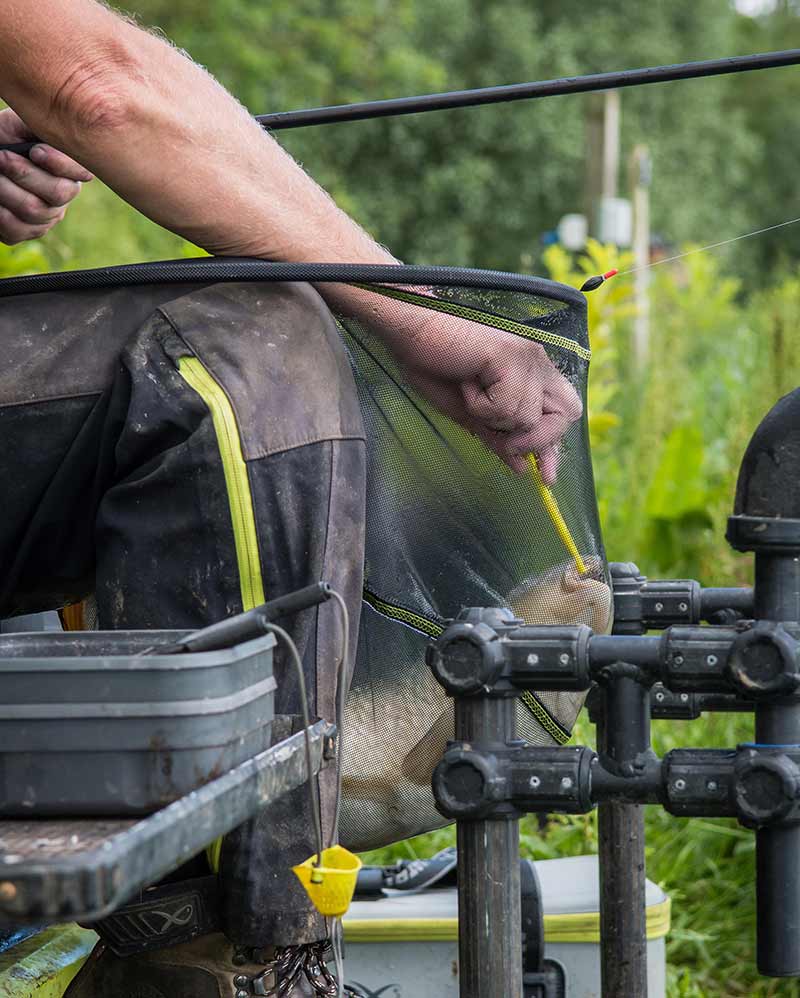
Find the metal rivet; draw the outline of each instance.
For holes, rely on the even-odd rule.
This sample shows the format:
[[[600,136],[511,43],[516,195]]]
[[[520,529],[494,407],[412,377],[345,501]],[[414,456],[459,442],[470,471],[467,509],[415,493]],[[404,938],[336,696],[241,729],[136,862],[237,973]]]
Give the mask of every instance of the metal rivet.
[[[573,781],[570,777],[566,776],[561,779],[561,784],[562,788],[566,789],[570,789],[573,785]]]
[[[686,780],[680,779],[675,780],[673,785],[675,790],[680,791],[684,790],[686,786]]]
[[[529,784],[531,788],[535,789],[539,787],[541,782],[540,778],[536,775],[530,776]]]
[[[713,666],[717,664],[718,660],[716,656],[712,654],[710,654],[706,657],[706,661],[708,665]]]
[[[663,611],[664,607],[663,603],[661,602],[656,602],[655,605],[655,611],[659,613]]]
[[[240,989],[235,992],[235,998],[251,998],[250,992],[244,989]]]
[[[539,660],[538,654],[530,653],[527,657],[527,664],[531,666],[538,664]]]
[[[245,975],[239,974],[234,977],[234,985],[238,988],[246,988],[250,983],[249,978]]]
[[[17,886],[13,883],[8,881],[0,882],[0,901],[6,903],[14,901],[16,899],[18,892]]]
[[[679,605],[679,610],[682,612],[686,612],[688,609],[688,604],[685,602],[680,602]]]
[[[684,662],[684,656],[680,654],[676,654],[673,659],[674,666],[681,666]]]
[[[708,790],[713,792],[718,789],[718,785],[716,781],[712,780],[708,780],[706,785]]]
[[[570,656],[566,653],[559,654],[559,662],[563,665],[569,664],[570,660]]]

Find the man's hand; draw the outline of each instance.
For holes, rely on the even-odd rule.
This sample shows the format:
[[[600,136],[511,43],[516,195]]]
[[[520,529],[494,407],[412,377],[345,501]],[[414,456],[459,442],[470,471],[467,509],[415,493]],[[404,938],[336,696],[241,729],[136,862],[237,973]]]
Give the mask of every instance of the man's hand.
[[[557,370],[541,344],[473,322],[437,314],[426,316],[420,307],[395,308],[391,326],[381,321],[373,307],[372,321],[377,320],[380,333],[403,364],[413,385],[441,410],[477,436],[519,474],[528,470],[525,454],[536,453],[544,482],[554,483],[559,463],[559,441],[582,413],[582,402],[570,382]]]
[[[91,174],[72,159],[47,145],[39,144],[31,151],[31,161],[10,151],[0,151],[0,242],[12,245],[27,240],[40,238],[64,218],[67,206],[80,192],[81,184],[93,179]],[[35,137],[20,118],[10,109],[0,111],[0,143],[5,144],[30,141]]]

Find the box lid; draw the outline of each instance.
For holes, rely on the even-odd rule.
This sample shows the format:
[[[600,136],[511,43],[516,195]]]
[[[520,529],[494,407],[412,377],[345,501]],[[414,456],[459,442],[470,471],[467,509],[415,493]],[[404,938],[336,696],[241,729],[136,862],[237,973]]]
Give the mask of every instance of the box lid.
[[[348,942],[452,941],[457,939],[457,888],[435,888],[411,895],[397,890],[379,901],[355,901],[344,919],[344,936]],[[545,940],[549,942],[599,942],[599,888],[597,855],[539,861],[535,864],[543,895]],[[670,900],[659,886],[648,880],[646,884],[647,926],[648,940],[665,936],[670,928]]]

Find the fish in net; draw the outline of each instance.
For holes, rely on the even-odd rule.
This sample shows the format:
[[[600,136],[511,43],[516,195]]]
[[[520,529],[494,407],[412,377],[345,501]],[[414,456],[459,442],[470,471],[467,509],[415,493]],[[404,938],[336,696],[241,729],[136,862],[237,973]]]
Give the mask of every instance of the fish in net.
[[[453,705],[425,665],[425,647],[464,606],[508,606],[528,624],[587,624],[600,633],[611,629],[612,598],[595,497],[585,405],[590,355],[583,298],[571,288],[536,280],[483,274],[480,288],[470,284],[426,287],[364,286],[364,295],[374,295],[381,328],[348,316],[337,317],[351,357],[366,428],[368,461],[365,587],[356,664],[346,706],[341,840],[349,849],[370,849],[447,824],[432,799],[431,774],[453,734]],[[386,331],[393,309],[406,336],[416,313],[421,329],[434,322],[449,355],[434,361],[446,375],[450,363],[455,383],[461,372],[460,343],[482,336],[499,376],[525,380],[514,386],[521,407],[506,423],[477,434],[454,401],[419,376]],[[584,697],[580,693],[526,693],[517,703],[518,734],[531,744],[560,744],[567,740]],[[515,436],[518,426],[532,425],[522,408],[528,403],[547,418],[549,392],[578,399],[557,447],[536,449],[534,436]],[[536,452],[549,489],[526,469],[525,452]],[[547,501],[559,511],[575,549],[569,550]],[[492,403],[491,386],[477,386]]]

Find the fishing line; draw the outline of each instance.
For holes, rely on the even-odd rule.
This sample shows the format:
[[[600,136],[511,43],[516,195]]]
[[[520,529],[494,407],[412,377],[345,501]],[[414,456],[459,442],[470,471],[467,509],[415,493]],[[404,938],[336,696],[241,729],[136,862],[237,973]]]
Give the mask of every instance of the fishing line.
[[[726,245],[800,222],[800,217],[765,227],[701,247],[697,247],[676,255],[656,261],[641,267],[635,267],[619,272],[618,276],[624,276],[646,270],[682,259],[688,256],[708,251]]]
[[[603,274],[593,276],[587,279],[580,288],[582,292],[586,293],[597,289],[609,279],[615,276],[623,276],[643,272],[658,266],[680,260],[686,257],[714,249],[800,222],[800,217],[771,225],[704,246],[691,249],[664,259],[655,261],[643,266],[630,268],[623,271],[612,269]]]

